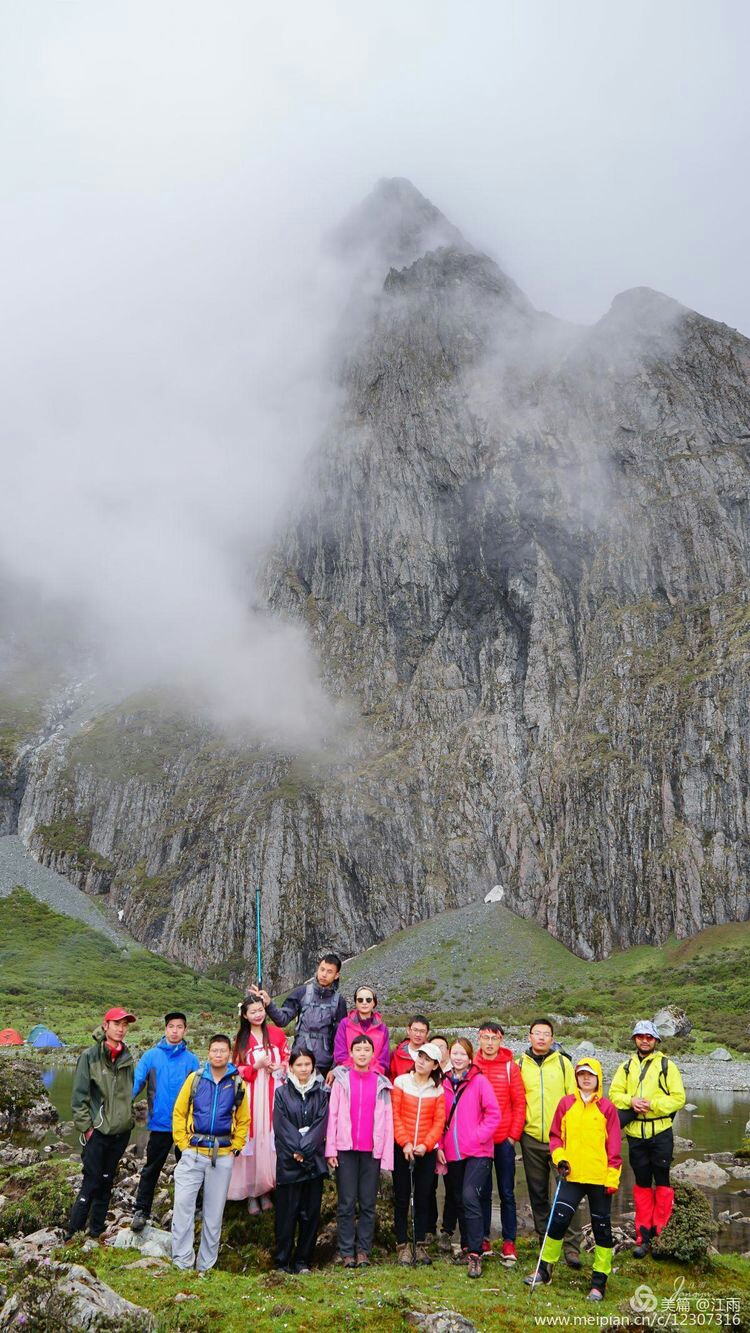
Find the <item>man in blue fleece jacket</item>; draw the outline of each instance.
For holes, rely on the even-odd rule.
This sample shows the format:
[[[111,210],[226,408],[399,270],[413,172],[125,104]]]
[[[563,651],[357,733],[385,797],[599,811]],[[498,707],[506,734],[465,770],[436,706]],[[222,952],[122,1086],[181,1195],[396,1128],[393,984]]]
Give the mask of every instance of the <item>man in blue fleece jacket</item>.
[[[189,1074],[200,1068],[200,1061],[187,1047],[185,1040],[187,1021],[184,1012],[174,1011],[165,1015],[165,1036],[158,1044],[144,1053],[135,1069],[133,1098],[137,1096],[145,1084],[147,1089],[149,1135],[145,1165],[141,1173],[131,1227],[134,1232],[142,1232],[148,1220],[158,1179],[173,1144],[172,1129],[173,1108],[178,1094]],[[175,1145],[175,1156],[178,1161],[181,1154]]]

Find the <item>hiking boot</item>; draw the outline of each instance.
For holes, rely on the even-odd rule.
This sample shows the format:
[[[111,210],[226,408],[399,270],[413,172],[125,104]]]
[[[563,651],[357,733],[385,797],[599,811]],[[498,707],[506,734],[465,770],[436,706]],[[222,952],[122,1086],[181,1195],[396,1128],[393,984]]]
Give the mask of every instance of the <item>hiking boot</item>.
[[[491,1241],[488,1238],[483,1239],[482,1252],[483,1257],[487,1257],[493,1254]]]
[[[517,1261],[517,1255],[514,1241],[504,1241],[502,1246],[501,1261],[505,1267],[512,1267]]]
[[[412,1254],[409,1242],[397,1245],[397,1263],[402,1266],[412,1266]]]
[[[552,1275],[551,1266],[547,1262],[542,1260],[539,1265],[538,1272],[527,1275],[524,1279],[524,1284],[534,1288],[541,1285],[546,1285],[550,1283],[552,1279]]]
[[[417,1242],[416,1249],[416,1263],[419,1265],[431,1265],[432,1261],[425,1247],[425,1242]]]
[[[347,1270],[354,1270],[357,1266],[355,1258],[352,1256],[344,1256],[343,1259],[343,1267]]]
[[[310,1267],[304,1263],[297,1263],[294,1268],[294,1273],[298,1275],[309,1275],[311,1271]]]
[[[356,1257],[356,1266],[359,1268],[369,1267],[371,1263],[369,1255],[362,1251],[358,1251]]]
[[[592,1287],[587,1297],[587,1301],[598,1302],[604,1300],[604,1293],[597,1287]]]
[[[568,1267],[575,1271],[579,1271],[582,1267],[582,1263],[579,1252],[574,1250],[568,1250],[564,1252],[564,1258]]]
[[[146,1227],[148,1220],[148,1214],[138,1208],[134,1213],[131,1222],[131,1231],[135,1233],[141,1233]]]
[[[452,1251],[452,1234],[445,1231],[441,1231],[437,1240],[438,1250],[442,1253],[446,1253],[450,1254]]]
[[[646,1256],[650,1252],[652,1238],[655,1233],[654,1229],[641,1228],[640,1235],[640,1242],[632,1249],[632,1254],[636,1259],[640,1259]]]
[[[480,1278],[482,1275],[482,1256],[479,1254],[473,1254],[469,1253],[467,1261],[467,1270],[469,1278]]]

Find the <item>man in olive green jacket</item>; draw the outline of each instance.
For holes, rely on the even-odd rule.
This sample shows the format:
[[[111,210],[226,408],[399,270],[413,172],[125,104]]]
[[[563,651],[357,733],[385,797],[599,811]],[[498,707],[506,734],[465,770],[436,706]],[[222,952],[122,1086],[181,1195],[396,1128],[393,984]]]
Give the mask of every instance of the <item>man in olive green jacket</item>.
[[[134,1122],[132,1103],[134,1076],[134,1060],[123,1040],[131,1023],[137,1019],[124,1008],[112,1008],[105,1014],[100,1031],[94,1033],[94,1044],[80,1055],[76,1068],[72,1096],[72,1115],[82,1143],[83,1179],[69,1219],[66,1240],[70,1240],[89,1223],[89,1235],[100,1238],[105,1228],[108,1208],[118,1165],[127,1145]]]

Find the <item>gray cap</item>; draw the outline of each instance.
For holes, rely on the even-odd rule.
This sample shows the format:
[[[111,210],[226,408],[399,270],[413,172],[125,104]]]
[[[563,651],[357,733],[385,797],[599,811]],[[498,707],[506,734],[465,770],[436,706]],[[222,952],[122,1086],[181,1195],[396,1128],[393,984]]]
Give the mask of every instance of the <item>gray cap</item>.
[[[657,1040],[661,1040],[660,1034],[654,1024],[649,1020],[639,1020],[635,1025],[632,1032],[632,1037],[639,1035],[651,1036]]]

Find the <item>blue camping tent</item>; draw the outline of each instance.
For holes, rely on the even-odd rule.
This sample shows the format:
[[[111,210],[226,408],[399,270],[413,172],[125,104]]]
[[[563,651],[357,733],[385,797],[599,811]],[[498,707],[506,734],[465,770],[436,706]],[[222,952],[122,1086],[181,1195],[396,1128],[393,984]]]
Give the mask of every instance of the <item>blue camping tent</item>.
[[[49,1029],[42,1025],[38,1024],[30,1031],[27,1041],[29,1045],[39,1048],[57,1048],[65,1045],[56,1034]]]

